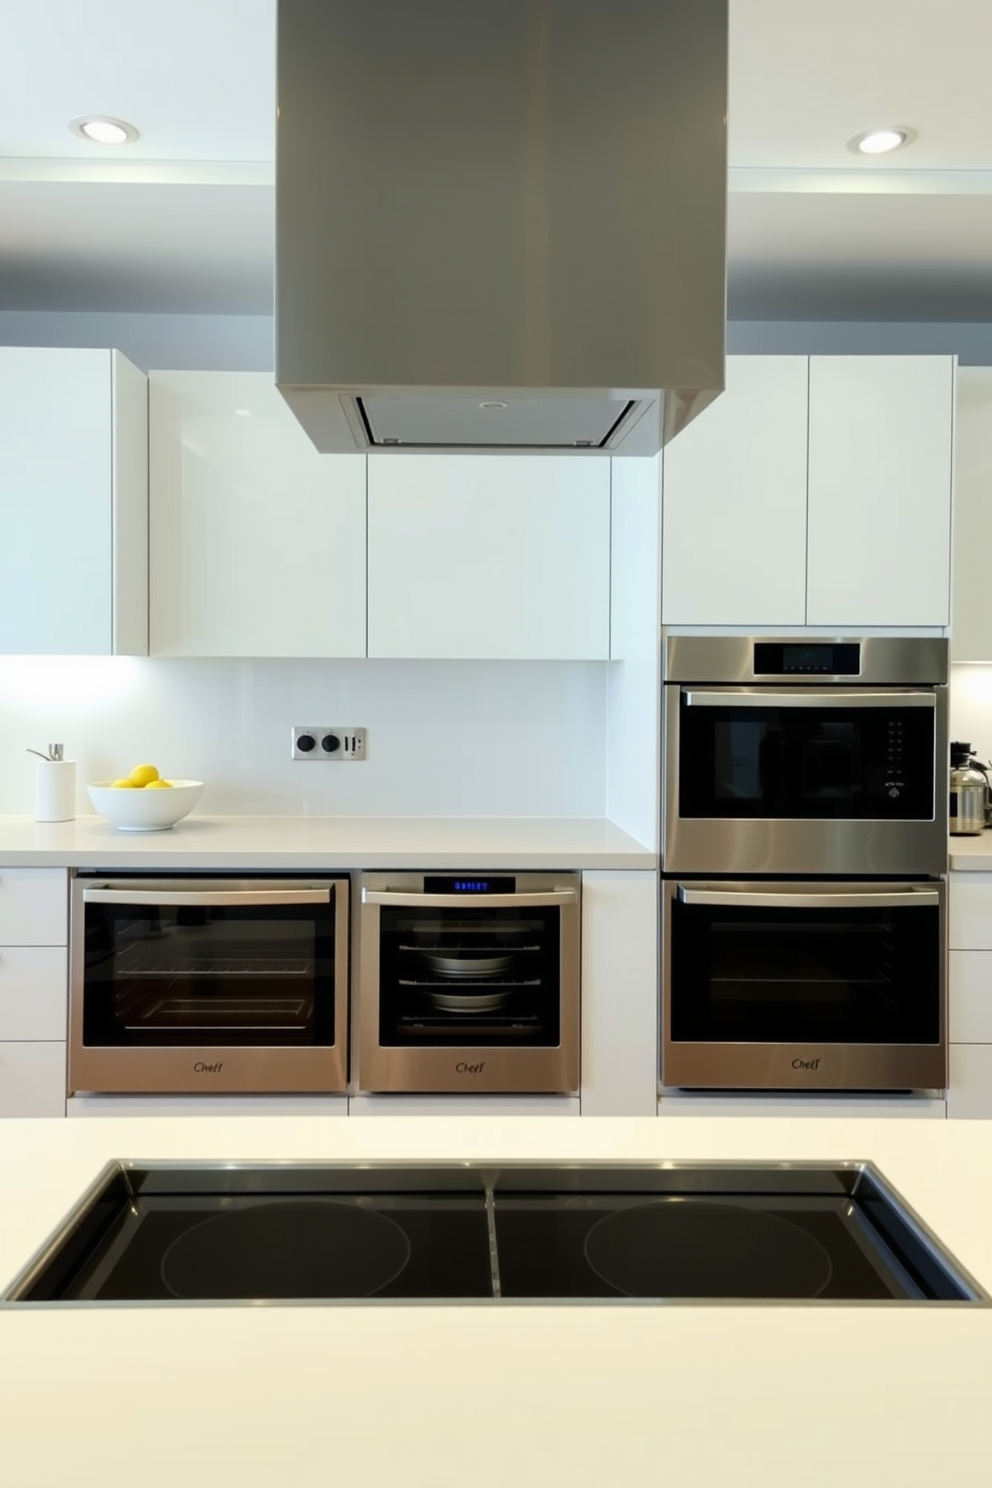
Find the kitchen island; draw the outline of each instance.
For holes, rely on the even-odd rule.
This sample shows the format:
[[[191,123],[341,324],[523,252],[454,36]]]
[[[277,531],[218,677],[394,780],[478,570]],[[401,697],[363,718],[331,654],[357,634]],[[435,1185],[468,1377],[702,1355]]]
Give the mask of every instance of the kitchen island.
[[[992,1367],[992,1308],[945,1305],[566,1305],[381,1305],[0,1310],[0,1477],[13,1488],[93,1487],[119,1475],[146,1488],[346,1482],[491,1488],[525,1485],[644,1485],[834,1488],[837,1482],[988,1488],[987,1410]],[[108,1159],[483,1160],[871,1160],[980,1284],[992,1290],[992,1122],[783,1120],[491,1119],[343,1122],[325,1119],[211,1119],[0,1122],[0,1290],[52,1230]]]

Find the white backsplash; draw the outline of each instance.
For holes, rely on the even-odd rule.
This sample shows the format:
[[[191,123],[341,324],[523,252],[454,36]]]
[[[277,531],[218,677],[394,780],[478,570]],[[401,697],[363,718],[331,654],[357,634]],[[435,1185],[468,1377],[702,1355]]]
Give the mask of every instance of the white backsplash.
[[[527,816],[597,817],[604,815],[606,663],[418,662],[281,660],[184,660],[76,657],[0,657],[0,813],[34,813],[34,759],[25,749],[59,741],[78,764],[77,812],[91,813],[83,783],[125,775],[136,762],[155,762],[164,777],[203,779],[206,785],[197,811],[204,814]],[[295,762],[290,758],[290,729],[293,724],[364,726],[368,731],[368,759],[354,764]]]
[[[970,742],[975,753],[984,763],[992,759],[992,664],[956,664],[950,668],[950,740]]]

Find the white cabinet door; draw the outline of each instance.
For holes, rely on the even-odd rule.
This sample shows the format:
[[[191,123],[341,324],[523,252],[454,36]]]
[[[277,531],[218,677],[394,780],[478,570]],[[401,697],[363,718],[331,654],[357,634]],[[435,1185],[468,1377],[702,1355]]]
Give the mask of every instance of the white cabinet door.
[[[117,352],[103,349],[4,348],[0,348],[0,652],[37,654],[147,654],[147,396],[145,376]]]
[[[949,566],[955,360],[951,357],[870,356],[815,356],[810,359],[808,583],[807,623],[813,625],[946,627],[949,622]]]
[[[66,1106],[66,1042],[0,1042],[0,1117],[64,1117]]]
[[[949,1045],[949,1086],[947,1094],[949,1118],[977,1118],[986,1120],[992,1117],[992,1044],[955,1044]]]
[[[992,585],[989,581],[989,555],[992,550],[992,367],[967,367],[958,370],[954,472],[951,661],[992,662]]]
[[[5,868],[0,871],[0,946],[58,946],[67,944],[68,916],[68,890],[66,870],[61,868]]]
[[[67,1036],[67,953],[62,947],[0,947],[0,1041],[65,1041]]]
[[[372,455],[368,463],[368,550],[369,656],[382,658],[609,659],[610,512],[610,460],[584,457]]]
[[[726,390],[664,449],[663,463],[662,619],[665,624],[803,625],[805,610],[808,358],[797,356],[737,356],[726,359]]]
[[[150,429],[150,565],[151,649],[152,655],[266,657],[365,657],[366,651],[365,606],[365,455],[319,455],[274,385],[270,373],[156,372],[149,373]]]

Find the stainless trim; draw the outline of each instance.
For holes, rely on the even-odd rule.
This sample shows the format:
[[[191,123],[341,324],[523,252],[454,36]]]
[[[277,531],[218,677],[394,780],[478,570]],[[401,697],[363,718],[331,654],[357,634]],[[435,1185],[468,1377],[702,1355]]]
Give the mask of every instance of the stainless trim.
[[[423,894],[423,873],[361,874],[356,906],[358,917],[357,962],[353,976],[358,1011],[352,1027],[356,1093],[528,1093],[573,1094],[580,1088],[580,874],[570,872],[514,874],[520,894],[465,897]],[[419,1047],[415,1049],[382,1046],[379,1042],[380,913],[383,906],[435,908],[440,900],[441,907],[488,909],[552,906],[559,908],[560,940],[560,1043],[551,1048],[511,1048],[469,1044],[457,1047]]]
[[[947,954],[941,954],[937,995],[939,1002],[938,1042],[933,1045],[822,1044],[677,1042],[672,1038],[672,907],[682,888],[694,888],[666,878],[661,884],[661,1088],[728,1090],[775,1090],[896,1091],[943,1089],[947,1087]],[[947,945],[947,887],[944,881],[925,886],[925,892],[935,897],[940,948]],[[768,883],[769,893],[823,893],[823,883]],[[905,891],[912,886],[901,884],[844,883],[844,892]],[[753,891],[754,884],[741,886]]]
[[[334,969],[334,1043],[330,1047],[306,1048],[260,1045],[245,1047],[212,1044],[151,1048],[86,1046],[83,1042],[85,943],[84,919],[87,887],[128,887],[123,875],[95,881],[75,874],[71,881],[69,935],[68,1093],[174,1094],[343,1093],[348,1089],[349,939],[350,879],[306,882],[303,890],[315,892],[317,901],[280,898],[256,903],[260,906],[304,902],[330,903],[333,907],[335,946]],[[151,901],[136,901],[130,896],[118,902],[166,902],[157,896],[156,883],[181,884],[181,876],[165,881],[136,874],[133,883],[154,893]],[[203,902],[172,899],[169,903]],[[221,904],[229,901],[220,898],[209,902]],[[299,887],[287,891],[298,896]],[[247,902],[238,896],[233,903]]]
[[[665,633],[662,658],[664,682],[732,684],[764,683],[784,687],[836,682],[847,686],[864,684],[942,686],[949,680],[949,647],[946,637],[895,637],[805,633],[799,634],[678,636]],[[786,675],[757,673],[754,667],[754,644],[781,645],[857,645],[860,651],[858,676],[800,673]]]
[[[178,906],[301,905],[312,903],[329,903],[331,890],[326,886],[318,887],[302,886],[287,888],[278,883],[254,884],[244,886],[234,883],[223,889],[213,887],[173,889],[170,881],[147,883],[140,889],[119,881],[112,883],[87,884],[83,893],[83,901],[122,904]]]
[[[700,691],[683,685],[681,692],[687,706],[723,707],[737,703],[744,708],[805,708],[815,703],[816,707],[841,708],[873,708],[889,704],[900,707],[937,707],[934,692],[893,688],[882,691],[842,691],[837,688],[794,688],[784,692],[755,687],[724,687]]]
[[[363,886],[361,892],[362,904],[425,908],[429,907],[466,909],[472,905],[481,909],[506,908],[533,908],[577,903],[578,891],[573,889],[503,894],[479,894],[473,895],[410,893],[370,890]]]
[[[856,908],[905,907],[909,905],[939,904],[937,889],[913,885],[894,892],[889,886],[866,886],[859,892],[843,890],[807,893],[774,891],[765,892],[754,884],[720,887],[708,885],[692,886],[681,884],[677,887],[679,900],[688,905],[838,909]]]

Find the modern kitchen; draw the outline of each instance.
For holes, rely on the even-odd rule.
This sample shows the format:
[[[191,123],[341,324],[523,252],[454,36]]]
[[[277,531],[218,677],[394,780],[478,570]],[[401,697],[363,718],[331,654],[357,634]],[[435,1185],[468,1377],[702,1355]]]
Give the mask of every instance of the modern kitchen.
[[[992,476],[992,153],[980,64],[992,24],[978,0],[854,7],[799,21],[789,0],[506,0],[214,0],[147,7],[45,0],[12,23],[23,65],[0,64],[0,890],[0,1455],[14,1488],[98,1483],[125,1449],[142,1484],[315,1481],[333,1471],[376,1484],[833,1483],[840,1473],[965,1488],[987,1482],[983,1419],[992,1349],[992,607],[985,571]]]

